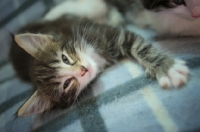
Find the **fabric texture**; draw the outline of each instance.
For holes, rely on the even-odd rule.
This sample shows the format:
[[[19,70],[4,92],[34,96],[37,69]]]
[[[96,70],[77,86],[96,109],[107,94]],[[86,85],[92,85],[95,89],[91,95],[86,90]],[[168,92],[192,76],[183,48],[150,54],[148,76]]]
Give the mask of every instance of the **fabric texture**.
[[[30,131],[53,132],[123,132],[174,132],[178,131],[182,132],[195,131],[200,131],[200,38],[191,38],[187,37],[179,38],[156,38],[157,45],[162,47],[162,50],[165,50],[171,53],[175,56],[186,61],[191,73],[189,81],[187,85],[179,89],[163,90],[156,81],[147,78],[142,67],[136,62],[125,59],[121,61],[117,64],[107,69],[91,86],[86,89],[72,106],[66,109],[58,109],[52,110],[43,114],[26,117],[21,117],[15,118],[15,114],[19,107],[30,97],[33,92],[32,85],[21,81],[17,78],[8,57],[10,45],[10,37],[9,32],[13,33],[22,26],[30,22],[32,22],[42,17],[45,12],[51,7],[63,1],[61,0],[45,0],[41,1],[37,0],[14,0],[10,1],[6,0],[1,0],[0,3],[0,64],[0,132],[26,132]]]

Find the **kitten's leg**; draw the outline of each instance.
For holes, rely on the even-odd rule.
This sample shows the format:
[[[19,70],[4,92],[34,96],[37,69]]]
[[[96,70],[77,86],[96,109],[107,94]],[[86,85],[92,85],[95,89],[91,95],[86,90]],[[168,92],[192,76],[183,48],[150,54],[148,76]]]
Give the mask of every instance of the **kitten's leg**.
[[[157,32],[159,34],[169,34],[181,36],[187,35],[192,36],[196,36],[200,35],[200,18],[198,18],[196,19],[191,17],[187,9],[187,8],[182,5],[172,9],[167,9],[162,11],[156,12],[151,11],[144,9],[140,10],[140,12],[132,13],[135,11],[131,12],[127,12],[126,15],[126,16],[132,23],[137,25],[141,27],[147,27],[151,28]]]
[[[172,86],[177,87],[184,85],[187,81],[189,71],[184,61],[178,60],[176,60],[168,55],[157,49],[153,46],[150,43],[139,36],[131,33],[125,33],[122,31],[119,38],[120,42],[119,44],[121,48],[121,53],[125,55],[126,53],[129,57],[133,57],[135,58],[145,67],[147,75],[151,77],[156,77],[160,85],[164,88],[168,88]]]

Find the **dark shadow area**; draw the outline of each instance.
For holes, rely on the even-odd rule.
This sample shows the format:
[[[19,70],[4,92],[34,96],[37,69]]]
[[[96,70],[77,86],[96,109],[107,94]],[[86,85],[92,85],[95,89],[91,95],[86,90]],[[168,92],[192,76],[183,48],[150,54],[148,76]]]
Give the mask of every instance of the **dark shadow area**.
[[[200,66],[200,56],[193,56],[195,57],[183,58],[186,62],[187,66],[191,69],[199,68]]]

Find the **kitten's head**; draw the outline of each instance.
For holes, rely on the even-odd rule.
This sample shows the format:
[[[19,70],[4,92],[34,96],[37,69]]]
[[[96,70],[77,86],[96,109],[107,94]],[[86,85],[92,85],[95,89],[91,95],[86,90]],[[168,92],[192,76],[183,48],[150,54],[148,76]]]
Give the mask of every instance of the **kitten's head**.
[[[18,116],[25,116],[40,113],[46,110],[50,109],[55,106],[65,107],[73,103],[83,88],[97,75],[98,69],[95,62],[91,57],[95,57],[94,49],[88,45],[85,44],[84,40],[80,40],[80,41],[68,38],[57,38],[51,35],[26,33],[24,34],[15,35],[15,39],[16,43],[28,53],[34,57],[34,61],[31,67],[31,76],[34,87],[37,89],[34,93],[24,105],[20,108],[18,112]]]

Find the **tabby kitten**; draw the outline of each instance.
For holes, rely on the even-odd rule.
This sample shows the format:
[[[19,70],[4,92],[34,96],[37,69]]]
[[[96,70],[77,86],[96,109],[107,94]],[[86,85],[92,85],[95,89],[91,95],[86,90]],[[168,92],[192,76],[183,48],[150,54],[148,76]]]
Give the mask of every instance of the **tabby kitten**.
[[[85,19],[80,19],[70,16],[62,17],[53,21],[47,21],[35,23],[27,26],[20,30],[14,37],[15,42],[12,47],[11,52],[11,59],[18,75],[24,79],[30,79],[36,90],[30,98],[23,105],[18,111],[18,116],[26,116],[41,113],[55,107],[66,107],[72,104],[80,93],[91,81],[95,79],[100,72],[104,71],[105,68],[119,61],[119,59],[123,57],[136,58],[144,67],[148,76],[155,77],[163,88],[178,87],[186,83],[189,72],[187,67],[183,61],[173,59],[166,54],[154,48],[150,43],[139,36],[126,30],[114,28],[104,25],[99,25]]]

